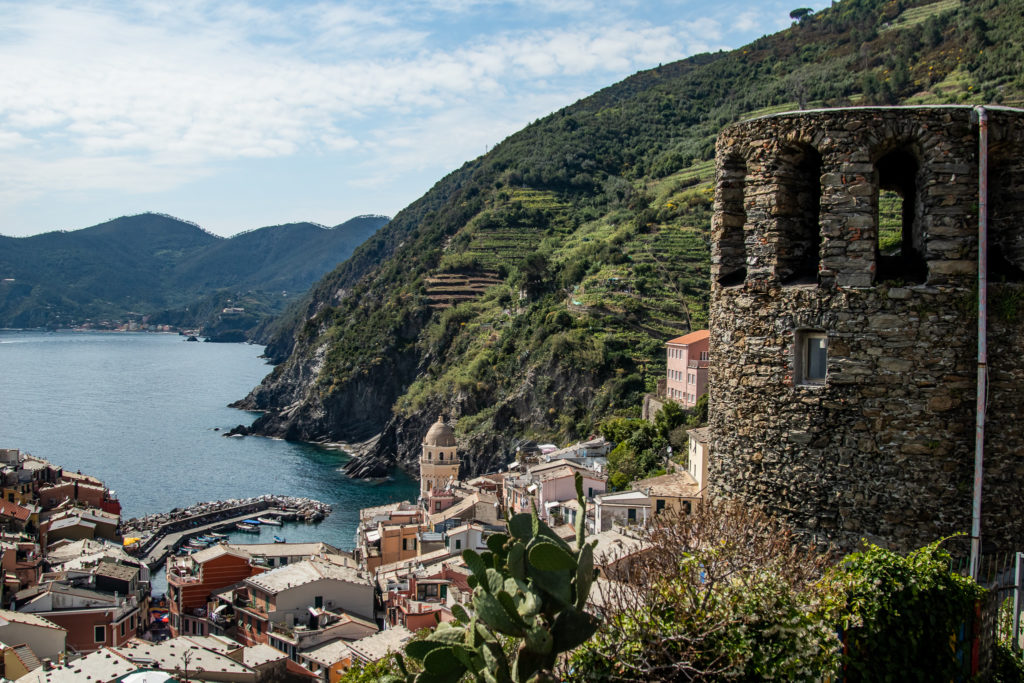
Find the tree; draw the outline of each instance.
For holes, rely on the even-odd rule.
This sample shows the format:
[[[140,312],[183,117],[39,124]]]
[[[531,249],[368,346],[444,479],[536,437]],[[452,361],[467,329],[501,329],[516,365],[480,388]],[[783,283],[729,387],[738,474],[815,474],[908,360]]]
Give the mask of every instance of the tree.
[[[708,396],[705,392],[697,400],[694,406],[690,411],[686,421],[687,426],[691,428],[700,427],[708,423]]]
[[[663,406],[655,415],[655,426],[659,435],[664,439],[668,439],[669,434],[672,430],[685,422],[687,418],[686,412],[679,404],[674,401],[668,401]]]
[[[573,654],[570,681],[739,680],[822,681],[837,671],[840,649],[836,630],[828,609],[831,602],[817,583],[828,558],[798,550],[789,528],[747,505],[722,502],[702,506],[689,515],[661,514],[652,528],[639,531],[648,549],[631,560],[629,585],[611,583],[602,588],[603,624],[597,635]]]
[[[790,12],[791,19],[802,24],[814,13],[812,8],[803,7],[795,9]]]

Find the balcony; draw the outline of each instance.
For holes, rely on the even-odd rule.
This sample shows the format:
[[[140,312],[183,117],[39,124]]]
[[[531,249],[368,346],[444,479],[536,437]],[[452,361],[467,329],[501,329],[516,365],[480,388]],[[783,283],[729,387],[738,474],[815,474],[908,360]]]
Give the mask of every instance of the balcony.
[[[689,360],[687,366],[690,369],[706,369],[710,367],[710,360]]]

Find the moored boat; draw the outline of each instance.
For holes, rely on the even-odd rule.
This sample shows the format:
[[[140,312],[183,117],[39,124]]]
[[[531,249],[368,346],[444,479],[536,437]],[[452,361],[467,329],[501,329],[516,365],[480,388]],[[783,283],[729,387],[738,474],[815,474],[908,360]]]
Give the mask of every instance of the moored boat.
[[[235,528],[239,531],[247,533],[252,533],[259,534],[259,528],[254,525],[246,523],[238,523]]]
[[[256,519],[262,524],[273,526],[283,526],[282,522],[276,518],[264,516]]]
[[[275,543],[286,543],[286,539],[276,535],[273,537]]]

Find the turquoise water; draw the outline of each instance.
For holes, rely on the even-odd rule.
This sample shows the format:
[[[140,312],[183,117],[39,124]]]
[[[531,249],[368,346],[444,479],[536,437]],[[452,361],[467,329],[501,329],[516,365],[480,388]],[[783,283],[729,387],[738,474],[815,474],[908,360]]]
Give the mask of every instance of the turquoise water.
[[[126,518],[201,502],[246,497],[270,493],[304,496],[330,503],[335,509],[324,522],[314,525],[292,524],[275,531],[289,541],[321,540],[344,549],[351,549],[360,508],[416,497],[417,483],[399,472],[393,482],[375,485],[349,479],[338,470],[349,457],[338,451],[310,445],[255,437],[225,438],[222,433],[240,423],[251,423],[254,414],[225,407],[246,394],[271,368],[259,357],[262,347],[242,344],[186,343],[181,336],[142,333],[28,332],[0,331],[0,447],[17,448],[67,468],[96,476],[117,492]],[[267,528],[260,537],[239,535],[239,542],[270,542],[275,532]]]

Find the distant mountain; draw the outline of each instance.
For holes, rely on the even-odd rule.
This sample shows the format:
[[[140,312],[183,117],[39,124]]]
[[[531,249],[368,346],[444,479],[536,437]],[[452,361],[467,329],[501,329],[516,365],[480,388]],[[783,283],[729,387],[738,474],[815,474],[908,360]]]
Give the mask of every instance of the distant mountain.
[[[215,323],[212,318],[225,307],[246,308],[237,302],[244,299],[256,320],[276,312],[350,255],[354,249],[389,221],[385,216],[359,216],[332,228],[306,223],[265,227],[223,239],[194,224],[161,214],[147,213],[120,218],[81,230],[52,232],[24,238],[0,237],[0,327],[66,326],[126,320],[129,314],[150,316],[149,322],[196,326]]]

